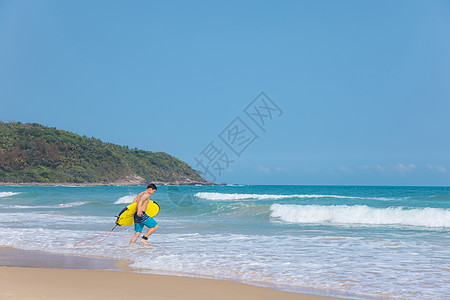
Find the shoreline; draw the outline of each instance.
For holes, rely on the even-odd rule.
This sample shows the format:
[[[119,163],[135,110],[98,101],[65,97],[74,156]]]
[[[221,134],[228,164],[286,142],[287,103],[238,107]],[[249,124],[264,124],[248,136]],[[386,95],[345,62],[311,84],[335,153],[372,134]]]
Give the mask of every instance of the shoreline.
[[[68,269],[82,269],[103,270],[126,271],[131,269],[128,266],[130,262],[128,261],[100,257],[78,256],[80,255],[65,254],[51,253],[38,250],[26,250],[9,247],[0,246],[0,267],[41,268]]]
[[[88,187],[93,186],[91,187],[104,186],[145,186],[149,183],[122,182],[118,183],[110,182],[112,183],[50,183],[44,183],[36,182],[26,183],[20,182],[22,183],[6,182],[0,182],[0,186],[47,186],[51,187],[56,186],[74,186],[81,187],[85,186]],[[195,185],[202,186],[215,186],[226,185],[222,184],[209,183],[207,184],[199,182],[189,182],[185,181],[173,182],[163,182],[153,181],[152,183],[158,186],[197,186]]]
[[[4,181],[0,182],[0,186],[146,186],[150,183],[163,186],[172,186],[185,185],[192,186],[196,185],[209,186],[214,186],[219,185],[211,181],[202,178],[200,179],[192,179],[188,177],[181,177],[173,181],[153,181],[144,179],[144,178],[134,174],[131,174],[124,177],[114,180],[110,181],[88,182],[79,183],[67,182],[6,182]],[[221,183],[220,185],[226,185],[226,183]]]
[[[130,262],[104,258],[49,253],[40,251],[19,249],[7,247],[0,247],[0,299],[19,299],[31,297],[35,299],[43,298],[48,299],[97,299],[101,298],[116,299],[129,299],[142,292],[153,299],[231,299],[275,299],[279,300],[302,299],[320,300],[343,299],[334,297],[284,291],[267,287],[262,287],[228,280],[170,275],[150,274],[134,272],[127,266]],[[139,291],[131,286],[137,286],[141,287]]]

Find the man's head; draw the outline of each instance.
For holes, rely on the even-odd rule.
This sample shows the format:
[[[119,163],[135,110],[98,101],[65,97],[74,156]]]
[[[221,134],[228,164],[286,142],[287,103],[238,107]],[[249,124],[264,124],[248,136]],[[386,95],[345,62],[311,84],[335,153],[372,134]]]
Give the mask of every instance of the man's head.
[[[153,184],[149,184],[147,187],[147,190],[146,190],[151,196],[157,189],[156,185],[152,183]]]

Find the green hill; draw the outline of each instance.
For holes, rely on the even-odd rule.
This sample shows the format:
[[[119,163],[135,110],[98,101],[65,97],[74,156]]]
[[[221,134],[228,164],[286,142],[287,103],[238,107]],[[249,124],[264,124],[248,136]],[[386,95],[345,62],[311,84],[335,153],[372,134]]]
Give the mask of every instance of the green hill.
[[[206,184],[210,183],[200,177],[200,172],[193,169],[186,163],[164,152],[155,152],[139,150],[104,142],[98,139],[90,138],[69,132],[36,124],[23,124],[19,122],[4,123],[0,121],[0,182],[23,183],[77,183],[104,184],[116,182],[129,182],[131,178],[136,182],[163,182],[202,183]]]

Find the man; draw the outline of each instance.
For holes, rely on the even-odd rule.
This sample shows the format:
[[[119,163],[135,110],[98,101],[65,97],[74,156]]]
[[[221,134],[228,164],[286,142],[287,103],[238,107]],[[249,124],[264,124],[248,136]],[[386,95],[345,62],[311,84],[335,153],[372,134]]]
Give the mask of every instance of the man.
[[[149,198],[158,188],[153,184],[149,184],[146,190],[142,192],[137,195],[133,202],[137,202],[137,211],[134,216],[135,226],[135,233],[130,242],[130,245],[135,243],[139,237],[143,230],[145,224],[149,228],[147,232],[143,235],[140,241],[141,242],[147,245],[150,245],[147,240],[150,235],[156,231],[159,227],[156,221],[145,213],[148,204],[150,200]]]

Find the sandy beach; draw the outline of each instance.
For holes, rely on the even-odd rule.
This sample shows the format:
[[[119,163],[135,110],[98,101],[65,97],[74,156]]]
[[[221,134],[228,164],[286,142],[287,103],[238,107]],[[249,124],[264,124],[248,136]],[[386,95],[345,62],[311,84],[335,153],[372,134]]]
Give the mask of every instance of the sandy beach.
[[[125,270],[120,261],[113,264],[111,260],[63,255],[57,255],[36,251],[26,251],[3,247],[0,251],[0,299],[30,299],[34,300],[41,299],[133,299],[137,297],[145,299],[190,299],[194,300],[229,299],[275,299],[279,300],[290,299],[329,299],[338,299],[332,298],[287,292],[267,288],[252,286],[232,281],[174,276],[133,273]],[[108,270],[99,270],[94,268],[105,268]]]

